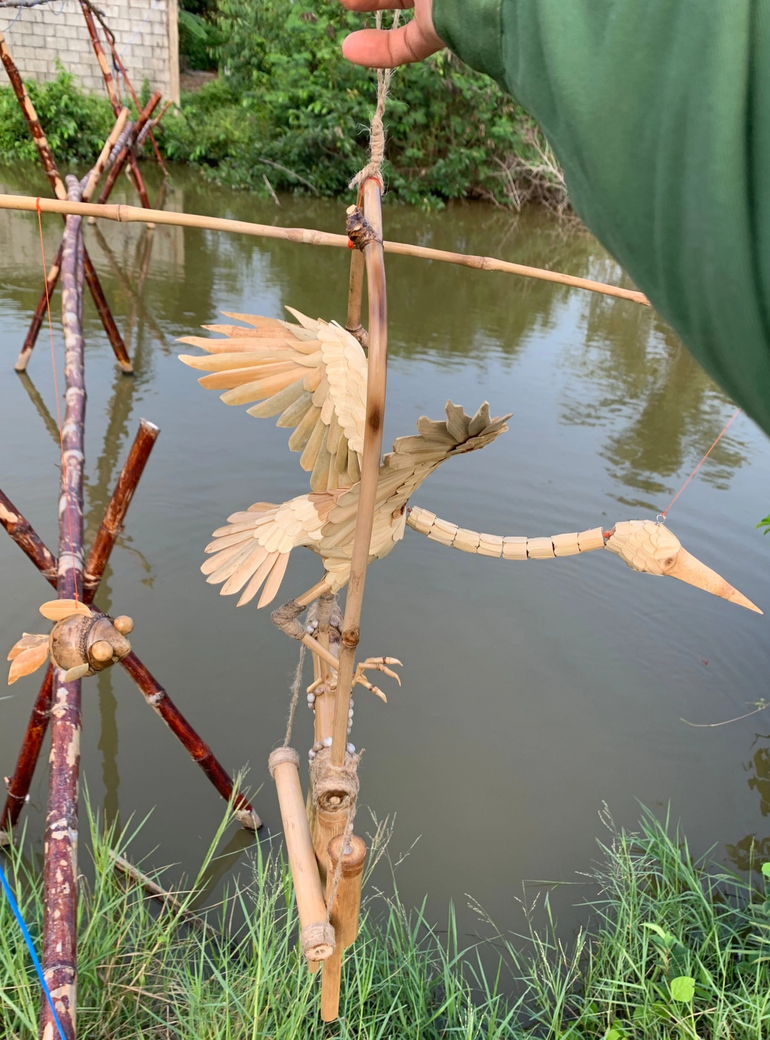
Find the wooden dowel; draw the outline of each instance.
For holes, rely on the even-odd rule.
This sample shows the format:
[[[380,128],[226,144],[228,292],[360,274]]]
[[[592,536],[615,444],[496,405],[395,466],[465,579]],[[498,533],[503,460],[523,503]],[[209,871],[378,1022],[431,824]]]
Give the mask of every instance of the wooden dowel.
[[[45,828],[43,957],[43,973],[68,1040],[75,1037],[77,966],[77,893],[78,791],[80,756],[81,704],[80,680],[65,683],[60,669],[53,670],[54,697],[47,811]],[[59,511],[59,559],[57,591],[59,599],[82,599],[84,427],[85,413],[84,346],[80,322],[82,287],[81,217],[69,216],[66,221],[62,267],[62,320],[65,344],[65,393],[66,407],[62,432],[61,492]],[[42,1002],[40,1036],[54,1035],[53,1017],[47,1001]],[[68,176],[67,185],[72,199],[81,197],[78,179]]]
[[[76,205],[51,199],[40,199],[41,211],[59,213],[75,212],[86,216],[126,223],[151,221],[158,224],[206,229],[336,248],[347,248],[348,236],[301,228],[286,228],[194,214],[173,212],[114,204],[97,206],[92,203]],[[495,271],[552,282],[586,290],[649,306],[649,302],[643,293],[571,275],[509,262],[491,257],[458,253],[398,242],[385,241],[382,246],[385,253],[450,263],[482,271]],[[37,198],[17,195],[0,195],[0,209],[35,211]]]
[[[327,901],[331,895],[332,881],[338,860],[342,853],[342,865],[330,914],[330,921],[335,930],[336,946],[334,953],[323,965],[321,994],[321,1019],[326,1022],[334,1021],[338,1016],[342,958],[343,950],[354,942],[357,936],[360,911],[362,876],[366,855],[366,844],[358,837],[352,834],[346,845],[344,855],[342,849],[344,835],[332,839],[328,845],[329,874],[327,882]]]
[[[326,906],[310,833],[299,777],[299,759],[294,749],[283,747],[271,753],[269,766],[276,785],[286,845],[293,881],[301,930],[300,936],[303,954],[310,961],[326,960],[334,951],[335,946],[333,930],[326,920]]]
[[[160,431],[158,426],[141,418],[138,431],[98,530],[86,562],[84,576],[84,596],[87,603],[92,602],[113,547],[122,527],[126,513]]]
[[[382,444],[387,372],[387,302],[384,257],[382,245],[382,226],[380,182],[370,177],[364,184],[364,213],[373,233],[363,247],[366,268],[369,309],[369,346],[365,427],[361,469],[360,490],[340,651],[331,754],[332,765],[342,766],[346,751],[348,716],[353,678],[355,653],[359,640],[359,631],[375,506]]]

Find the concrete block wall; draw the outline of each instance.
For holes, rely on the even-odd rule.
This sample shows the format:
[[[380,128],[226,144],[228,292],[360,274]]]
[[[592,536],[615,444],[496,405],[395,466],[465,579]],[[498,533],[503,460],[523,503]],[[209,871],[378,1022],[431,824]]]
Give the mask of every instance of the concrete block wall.
[[[104,84],[78,0],[53,0],[35,7],[0,8],[0,27],[12,56],[23,78],[47,81],[57,77],[57,59],[88,92],[106,95]],[[178,0],[100,0],[98,5],[115,37],[118,52],[136,91],[148,80],[152,89],[160,89],[165,99],[179,101]],[[103,38],[102,43],[109,62],[111,55]],[[0,83],[5,78],[0,71]]]

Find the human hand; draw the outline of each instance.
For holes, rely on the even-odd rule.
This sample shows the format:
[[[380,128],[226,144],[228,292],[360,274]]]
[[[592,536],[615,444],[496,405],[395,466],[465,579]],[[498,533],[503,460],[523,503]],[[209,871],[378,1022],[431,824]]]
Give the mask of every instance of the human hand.
[[[375,68],[390,68],[422,60],[446,46],[435,32],[432,19],[432,0],[340,0],[348,10],[364,12],[414,8],[416,17],[395,30],[361,30],[350,34],[343,42],[343,55],[352,63]]]

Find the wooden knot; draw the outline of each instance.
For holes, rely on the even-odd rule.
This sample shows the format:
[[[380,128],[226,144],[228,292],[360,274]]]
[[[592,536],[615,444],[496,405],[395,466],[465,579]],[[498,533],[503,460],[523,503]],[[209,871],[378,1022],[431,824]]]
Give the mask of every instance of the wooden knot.
[[[355,806],[359,788],[359,780],[357,775],[358,757],[346,752],[344,765],[334,766],[331,761],[331,748],[324,748],[317,753],[310,766],[311,782],[314,803],[318,812],[336,813],[347,812]]]
[[[357,249],[363,251],[370,243],[380,241],[378,235],[366,219],[359,207],[354,205],[347,209],[346,231],[349,238]]]
[[[281,764],[290,763],[294,765],[298,770],[299,766],[299,755],[293,748],[287,747],[281,747],[274,750],[269,757],[268,764],[271,777],[274,777],[276,768]]]
[[[305,608],[294,600],[290,600],[289,602],[273,611],[270,616],[273,624],[290,637],[300,641],[305,637],[305,628],[297,619]]]

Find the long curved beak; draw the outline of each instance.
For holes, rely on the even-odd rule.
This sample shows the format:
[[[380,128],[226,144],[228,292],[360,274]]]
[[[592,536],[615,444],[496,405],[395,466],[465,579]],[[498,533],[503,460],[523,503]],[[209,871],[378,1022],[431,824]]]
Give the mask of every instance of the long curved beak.
[[[759,608],[718,574],[689,553],[684,548],[680,548],[673,566],[665,572],[669,576],[676,578],[729,601],[761,614],[763,613]]]

